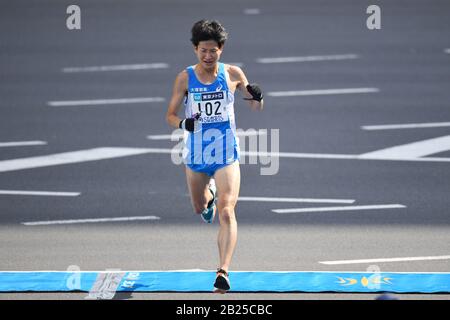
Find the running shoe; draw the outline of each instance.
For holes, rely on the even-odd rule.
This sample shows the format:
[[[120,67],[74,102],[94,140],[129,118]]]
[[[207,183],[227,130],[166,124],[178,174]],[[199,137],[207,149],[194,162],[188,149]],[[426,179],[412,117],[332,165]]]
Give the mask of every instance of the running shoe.
[[[221,269],[218,269],[216,275],[217,275],[216,278],[214,285],[215,291],[217,292],[224,293],[230,290],[230,283],[229,279],[228,274],[225,270]]]
[[[207,208],[201,213],[201,217],[204,222],[209,223],[209,224],[213,222],[215,217],[216,211],[216,207],[215,203],[216,197],[216,187],[214,179],[211,179],[210,186],[209,184],[209,189],[213,197],[213,198],[208,204]]]

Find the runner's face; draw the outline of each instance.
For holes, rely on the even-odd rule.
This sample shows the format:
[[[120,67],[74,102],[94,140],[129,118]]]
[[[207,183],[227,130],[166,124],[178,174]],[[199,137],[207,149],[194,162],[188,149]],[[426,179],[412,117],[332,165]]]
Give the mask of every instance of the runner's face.
[[[216,67],[216,63],[219,61],[222,50],[219,46],[217,42],[213,40],[206,41],[200,41],[198,46],[195,48],[195,52],[199,61],[199,64],[205,69],[212,69]]]

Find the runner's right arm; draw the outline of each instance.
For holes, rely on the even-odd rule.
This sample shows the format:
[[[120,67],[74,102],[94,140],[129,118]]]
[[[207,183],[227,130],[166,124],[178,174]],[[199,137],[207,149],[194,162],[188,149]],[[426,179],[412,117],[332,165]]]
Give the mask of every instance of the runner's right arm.
[[[188,77],[187,72],[184,70],[178,74],[176,78],[174,83],[172,96],[169,103],[168,109],[166,115],[166,120],[169,125],[175,128],[180,128],[180,124],[183,120],[178,115],[184,98],[187,90]]]

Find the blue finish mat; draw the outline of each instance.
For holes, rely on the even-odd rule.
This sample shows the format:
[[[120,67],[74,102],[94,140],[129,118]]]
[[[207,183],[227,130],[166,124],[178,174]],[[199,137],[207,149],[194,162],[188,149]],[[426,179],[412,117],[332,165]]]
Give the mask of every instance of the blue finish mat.
[[[337,292],[360,293],[381,292],[408,293],[450,293],[450,273],[412,273],[384,272],[379,273],[357,272],[260,272],[235,271],[230,273],[231,292]],[[212,292],[215,272],[211,271],[139,271],[131,272],[123,271],[114,291],[121,292],[127,291],[142,292]],[[38,271],[34,272],[0,272],[0,292],[33,292],[84,291],[89,292],[100,275],[114,274],[114,272],[75,272]]]

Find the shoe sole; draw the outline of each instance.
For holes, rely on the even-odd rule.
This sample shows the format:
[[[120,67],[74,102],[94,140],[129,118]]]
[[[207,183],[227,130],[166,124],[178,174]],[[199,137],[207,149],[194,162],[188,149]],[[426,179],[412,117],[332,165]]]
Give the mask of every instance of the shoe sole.
[[[226,279],[224,277],[220,276],[218,276],[214,284],[214,288],[218,290],[216,291],[220,291],[220,293],[224,293],[230,290],[230,286]]]
[[[213,292],[213,293],[218,294],[226,294],[227,292],[227,290],[223,290],[215,288]]]

